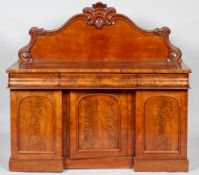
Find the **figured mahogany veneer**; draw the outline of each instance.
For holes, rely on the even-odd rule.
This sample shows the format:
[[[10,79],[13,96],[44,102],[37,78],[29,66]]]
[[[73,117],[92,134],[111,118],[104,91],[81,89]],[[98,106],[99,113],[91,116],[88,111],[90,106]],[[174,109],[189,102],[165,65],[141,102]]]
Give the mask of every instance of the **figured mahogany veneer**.
[[[99,2],[90,7],[84,8],[83,13],[74,16],[61,27],[51,31],[34,27],[30,31],[31,39],[29,44],[19,50],[19,60],[7,69],[9,78],[8,86],[11,90],[11,155],[9,166],[11,171],[30,171],[59,172],[66,168],[133,168],[137,171],[188,171],[187,146],[187,99],[189,84],[189,74],[191,70],[182,62],[180,50],[169,42],[170,29],[166,27],[149,30],[142,29],[124,15],[117,14],[115,9]]]
[[[165,89],[172,88],[170,89],[177,88],[189,88],[188,78],[188,74],[139,74],[141,75],[135,74],[72,74],[74,75],[62,73],[64,74],[56,73],[58,74],[47,73],[43,74],[39,73],[31,74],[24,73],[18,74],[12,74],[12,72],[9,76],[9,82],[8,84],[10,88],[15,88],[19,87],[20,88],[24,87],[29,88],[50,88],[54,87],[55,88],[62,89],[63,87],[68,89],[73,88],[114,88],[129,89],[152,88],[167,88]]]

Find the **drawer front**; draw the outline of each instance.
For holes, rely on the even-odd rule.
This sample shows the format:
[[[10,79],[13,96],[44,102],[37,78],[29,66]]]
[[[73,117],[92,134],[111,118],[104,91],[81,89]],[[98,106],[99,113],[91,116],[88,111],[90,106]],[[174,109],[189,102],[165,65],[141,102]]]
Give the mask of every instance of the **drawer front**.
[[[8,83],[9,88],[23,89],[27,88],[54,89],[52,88],[58,89],[56,88],[63,89],[81,89],[86,88],[93,89],[91,88],[98,89],[104,89],[108,88],[117,89],[158,89],[156,88],[165,89],[170,89],[168,88],[175,89],[179,88],[181,89],[185,89],[189,88],[188,74],[77,74],[73,73],[69,74],[49,73],[31,73],[28,74],[22,73],[18,74],[9,74],[9,85]]]
[[[189,86],[188,78],[188,74],[140,74],[137,76],[138,82],[138,86],[141,87],[149,87],[147,88],[154,87],[160,87],[158,88],[165,87],[174,87],[188,88]]]
[[[9,77],[9,83],[8,85],[10,88],[15,87],[24,87],[28,88],[33,87],[41,87],[39,88],[46,87],[54,87],[59,86],[59,78],[58,74],[37,74],[39,73],[33,74],[25,74],[21,73],[23,74],[10,74]]]
[[[62,74],[61,77],[61,87],[73,87],[71,88],[80,87],[98,87],[105,88],[109,87],[114,88],[114,87],[121,88],[126,88],[135,87],[137,86],[137,82],[136,75],[132,74]]]
[[[60,85],[61,87],[74,88],[82,88],[86,87],[90,88],[94,87],[95,88],[130,88],[139,89],[146,88],[150,89],[157,88],[183,88],[185,89],[189,87],[188,76],[188,74],[62,74],[61,77]]]

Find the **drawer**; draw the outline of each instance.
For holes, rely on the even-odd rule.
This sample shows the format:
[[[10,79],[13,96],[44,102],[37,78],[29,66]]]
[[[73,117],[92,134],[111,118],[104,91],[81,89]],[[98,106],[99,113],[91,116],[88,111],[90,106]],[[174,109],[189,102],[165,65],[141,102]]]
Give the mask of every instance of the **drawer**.
[[[183,88],[187,88],[189,87],[188,74],[138,74],[137,78],[138,80],[138,87],[145,87],[150,88],[154,87],[159,88],[163,87],[164,88],[169,87],[178,88],[176,87]]]
[[[58,74],[43,74],[39,73],[33,74],[26,74],[20,73],[22,74],[9,74],[9,81],[8,85],[10,88],[15,87],[34,87],[55,87],[59,85],[59,78]]]
[[[27,74],[23,73],[17,74],[9,74],[9,88],[19,88],[17,89],[31,88],[58,89],[56,88],[63,89],[80,89],[87,88],[91,89],[94,88],[101,89],[105,88],[130,89],[154,89],[159,88],[163,89],[172,88],[178,88],[185,89],[189,88],[188,74],[76,74],[72,74],[60,73],[62,74],[54,73],[35,73],[33,74],[29,73]]]
[[[60,86],[64,88],[96,88],[126,88],[143,89],[148,88],[146,89],[163,88],[185,88],[185,89],[189,87],[188,76],[188,74],[62,74],[61,77]]]
[[[71,88],[78,87],[95,87],[108,88],[106,87],[115,88],[113,87],[122,88],[126,88],[135,87],[137,86],[137,82],[136,75],[132,74],[63,74],[61,75],[61,79],[60,86],[63,87],[73,87]]]

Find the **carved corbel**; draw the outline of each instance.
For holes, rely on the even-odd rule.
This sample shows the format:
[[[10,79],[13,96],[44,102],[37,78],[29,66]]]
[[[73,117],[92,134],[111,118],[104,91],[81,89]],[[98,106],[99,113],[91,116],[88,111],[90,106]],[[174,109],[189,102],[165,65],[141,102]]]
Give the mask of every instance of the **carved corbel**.
[[[32,27],[29,32],[29,33],[31,37],[31,39],[28,45],[27,45],[21,49],[19,50],[18,54],[19,58],[19,62],[22,64],[29,64],[33,62],[32,54],[31,53],[31,49],[34,44],[36,40],[37,35],[38,36],[45,35],[46,31],[42,28]]]
[[[169,39],[169,35],[171,32],[171,30],[167,27],[163,27],[161,28],[157,28],[153,31],[154,33],[155,34],[161,36],[163,36],[166,44],[169,49],[169,54],[167,60],[167,62],[176,64],[177,65],[181,65],[179,64],[183,61],[182,60],[181,58],[182,54],[179,48],[178,48],[171,44],[170,40]]]

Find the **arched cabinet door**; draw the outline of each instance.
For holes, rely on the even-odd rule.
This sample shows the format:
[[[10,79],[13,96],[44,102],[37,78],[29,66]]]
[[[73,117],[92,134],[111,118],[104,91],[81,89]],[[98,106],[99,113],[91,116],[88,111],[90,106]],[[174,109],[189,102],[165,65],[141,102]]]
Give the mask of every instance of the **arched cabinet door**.
[[[20,171],[24,169],[27,171],[35,170],[33,171],[42,171],[46,170],[53,171],[60,171],[63,169],[62,152],[62,92],[59,90],[12,90],[11,93],[11,134],[11,150],[10,169],[18,170]]]
[[[80,91],[72,91],[70,94],[70,159],[81,158],[95,158],[114,157],[118,157],[122,156],[125,157],[129,156],[133,157],[133,145],[131,135],[132,131],[131,130],[132,123],[130,121],[133,117],[131,109],[128,105],[128,98],[130,94],[127,93],[127,91],[109,90],[104,91],[102,90],[84,90]]]
[[[136,154],[135,169],[139,171],[141,170],[145,171],[146,170],[156,170],[160,167],[169,167],[168,170],[175,171],[175,167],[182,166],[186,172],[187,168],[187,154],[186,156],[187,148],[187,90],[152,90],[154,91],[146,90],[137,90],[136,93]],[[161,166],[161,159],[163,164],[165,164]],[[171,160],[174,161],[171,164]],[[153,169],[154,166],[157,169]]]

